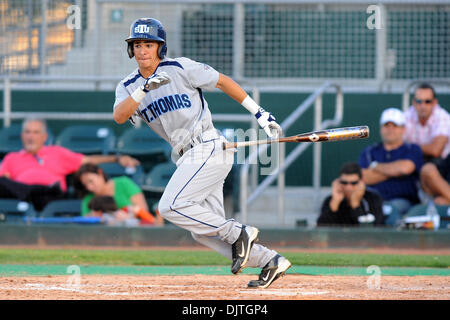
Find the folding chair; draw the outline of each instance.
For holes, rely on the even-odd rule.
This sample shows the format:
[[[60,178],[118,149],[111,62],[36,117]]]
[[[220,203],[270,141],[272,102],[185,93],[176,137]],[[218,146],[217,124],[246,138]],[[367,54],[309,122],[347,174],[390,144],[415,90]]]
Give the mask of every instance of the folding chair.
[[[102,163],[98,165],[103,171],[107,175],[111,178],[122,176],[127,176],[133,180],[137,184],[140,186],[144,183],[145,174],[141,165],[134,167],[136,168],[128,167],[124,167],[116,162],[111,163]]]
[[[116,151],[122,154],[126,154],[136,158],[141,161],[141,163],[145,171],[149,171],[154,165],[171,159],[170,153],[172,149],[169,143],[168,143],[151,130],[148,128],[132,128],[125,131],[118,139]]]
[[[27,202],[22,201],[15,199],[0,199],[0,221],[8,223],[12,222],[13,223],[19,223],[23,222],[25,217],[29,216],[33,216],[36,214],[32,204]]]
[[[48,203],[44,209],[40,212],[39,217],[75,217],[81,215],[81,199],[62,199],[60,200],[55,200]]]

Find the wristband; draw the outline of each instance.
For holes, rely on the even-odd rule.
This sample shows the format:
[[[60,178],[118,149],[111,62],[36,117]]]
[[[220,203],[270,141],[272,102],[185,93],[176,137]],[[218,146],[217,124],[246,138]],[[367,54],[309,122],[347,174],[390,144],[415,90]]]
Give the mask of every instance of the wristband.
[[[141,103],[141,101],[145,98],[146,94],[142,87],[138,87],[131,95],[132,99],[136,101],[137,103]]]
[[[245,107],[251,114],[255,115],[257,114],[260,107],[248,94],[245,99],[242,101],[241,105]]]

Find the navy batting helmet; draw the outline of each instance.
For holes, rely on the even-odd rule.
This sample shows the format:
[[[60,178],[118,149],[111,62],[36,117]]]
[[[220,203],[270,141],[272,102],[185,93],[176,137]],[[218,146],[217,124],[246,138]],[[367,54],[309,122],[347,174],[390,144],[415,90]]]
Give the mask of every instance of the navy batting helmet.
[[[137,40],[149,40],[156,41],[160,43],[158,50],[158,55],[160,59],[163,59],[167,52],[166,37],[166,33],[160,21],[152,18],[141,18],[136,20],[131,24],[130,29],[130,36],[125,40],[128,44],[127,51],[130,59],[134,56],[133,47],[133,42]]]

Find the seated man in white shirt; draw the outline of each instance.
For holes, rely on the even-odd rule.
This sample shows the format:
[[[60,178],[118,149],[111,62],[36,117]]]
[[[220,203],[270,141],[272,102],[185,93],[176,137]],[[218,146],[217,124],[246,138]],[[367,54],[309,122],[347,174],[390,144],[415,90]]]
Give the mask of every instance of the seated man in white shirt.
[[[427,83],[423,83],[417,87],[414,93],[413,104],[405,113],[406,123],[406,128],[405,139],[407,142],[419,144],[428,163],[424,165],[421,171],[421,181],[424,191],[434,198],[435,203],[443,205],[450,204],[450,158],[450,118],[450,114],[438,104],[435,91],[433,87]]]

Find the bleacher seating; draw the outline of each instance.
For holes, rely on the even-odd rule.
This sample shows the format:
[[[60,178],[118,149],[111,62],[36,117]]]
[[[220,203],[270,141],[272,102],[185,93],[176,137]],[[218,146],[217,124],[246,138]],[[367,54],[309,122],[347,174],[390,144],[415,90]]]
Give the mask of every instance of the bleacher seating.
[[[141,161],[141,164],[146,172],[150,171],[153,166],[159,163],[167,161],[170,159],[171,147],[169,143],[168,143],[151,130],[148,128],[132,128],[125,131],[118,139],[116,151],[122,154],[126,154],[136,158]]]
[[[161,163],[157,165],[149,172],[145,178],[144,184],[142,186],[142,190],[146,191],[158,193],[162,193],[164,190],[172,175],[176,169],[176,165],[173,162],[169,161],[167,162]]]
[[[409,209],[408,211],[403,217],[403,221],[413,221],[416,219],[407,219],[410,218],[416,218],[420,217],[424,218],[428,218],[427,214],[431,208],[430,209],[429,204],[418,204]],[[440,205],[434,205],[436,212],[439,216],[439,229],[446,229],[450,228],[450,206]]]
[[[0,199],[0,215],[2,216],[2,220],[8,223],[15,223],[19,222],[19,223],[23,221],[24,217],[36,215],[32,204],[22,201],[14,199]]]
[[[81,199],[62,199],[60,200],[56,200],[49,202],[43,210],[38,215],[43,218],[48,217],[73,217],[80,216],[81,210]]]
[[[98,165],[103,171],[106,175],[112,178],[120,176],[126,176],[132,179],[136,184],[141,185],[144,183],[145,174],[141,165],[134,168],[130,167],[124,167],[116,162],[111,163],[103,163]]]
[[[116,137],[112,129],[106,126],[96,125],[73,125],[65,128],[58,136],[56,140],[56,144],[77,152],[85,154],[108,154],[113,153],[116,141]]]

